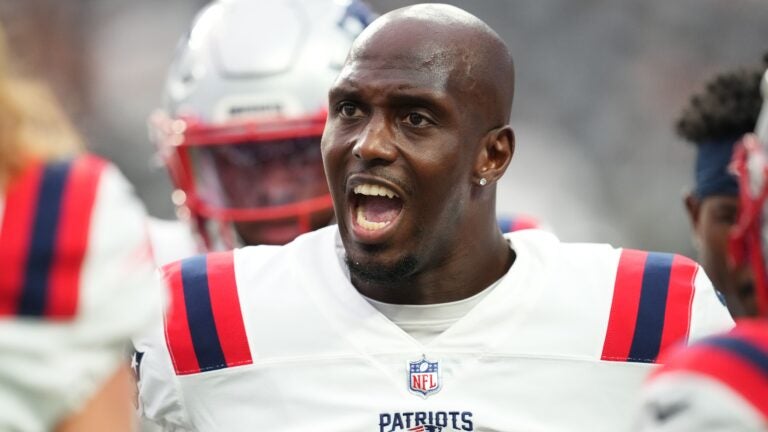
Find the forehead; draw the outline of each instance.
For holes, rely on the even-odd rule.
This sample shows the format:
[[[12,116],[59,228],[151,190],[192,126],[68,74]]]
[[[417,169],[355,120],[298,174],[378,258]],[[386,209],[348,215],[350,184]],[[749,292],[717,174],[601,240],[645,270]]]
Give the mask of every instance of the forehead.
[[[426,35],[423,28],[414,29],[413,22],[406,25],[394,26],[376,33],[374,37],[364,38],[356,43],[333,87],[353,87],[357,89],[372,89],[392,91],[420,91],[440,93],[446,96],[455,96],[457,59],[458,49],[442,39]]]
[[[374,91],[387,93],[410,92],[416,92],[433,93],[437,96],[449,96],[450,84],[450,70],[446,67],[433,65],[427,60],[412,57],[394,56],[392,57],[362,57],[351,59],[346,63],[333,86],[332,89],[347,89],[361,91]]]

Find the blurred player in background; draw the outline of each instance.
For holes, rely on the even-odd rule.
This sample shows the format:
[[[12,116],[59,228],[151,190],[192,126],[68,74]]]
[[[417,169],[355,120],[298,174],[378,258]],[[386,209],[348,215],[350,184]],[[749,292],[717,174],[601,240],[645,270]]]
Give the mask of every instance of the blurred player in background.
[[[146,214],[130,186],[116,168],[102,159],[85,154],[79,137],[61,111],[52,94],[40,83],[22,77],[11,68],[4,37],[0,36],[0,431],[133,431],[132,389],[126,355],[130,338],[147,327],[159,311],[163,289],[156,280],[146,225]]]
[[[165,108],[152,116],[151,125],[160,155],[176,189],[173,196],[181,218],[192,223],[199,247],[192,246],[188,230],[162,222],[152,230],[159,263],[185,257],[201,250],[222,250],[244,245],[287,243],[300,234],[329,224],[334,216],[320,157],[320,141],[326,118],[328,88],[341,67],[352,40],[374,17],[369,8],[360,1],[309,0],[293,2],[249,1],[222,1],[210,3],[196,18],[189,34],[179,46],[165,84]]]
[[[763,103],[755,134],[748,134],[737,143],[732,166],[739,176],[739,221],[731,232],[731,265],[749,272],[754,283],[753,296],[750,303],[759,317],[738,320],[736,328],[727,334],[705,339],[686,349],[671,352],[664,367],[652,376],[645,388],[639,430],[653,432],[768,431],[768,260],[768,200],[768,103]],[[763,99],[768,101],[768,72],[762,78]],[[730,284],[739,281],[729,279]]]
[[[735,176],[728,169],[735,143],[746,133],[754,130],[761,103],[759,84],[763,68],[736,70],[716,76],[706,84],[701,92],[693,95],[675,125],[678,135],[696,146],[695,187],[685,198],[685,204],[692,226],[695,246],[699,254],[699,260],[716,288],[723,293],[730,311],[734,317],[756,314],[755,304],[748,271],[727,265],[728,236],[737,219],[739,209],[738,186]]]

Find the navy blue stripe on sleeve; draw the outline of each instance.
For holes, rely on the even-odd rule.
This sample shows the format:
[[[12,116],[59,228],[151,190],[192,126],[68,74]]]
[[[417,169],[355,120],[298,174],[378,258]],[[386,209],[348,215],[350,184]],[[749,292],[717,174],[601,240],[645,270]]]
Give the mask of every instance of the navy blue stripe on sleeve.
[[[45,310],[48,288],[55,249],[63,195],[71,167],[71,161],[48,164],[44,169],[41,181],[39,196],[34,218],[31,242],[25,273],[25,279],[19,301],[18,314],[24,316],[42,316]]]
[[[649,252],[647,258],[644,269],[640,299],[636,324],[629,356],[636,361],[649,362],[654,362],[659,353],[662,337],[672,263],[674,255],[665,253]]]
[[[185,259],[181,264],[182,279],[187,317],[192,341],[199,366],[201,371],[223,368],[227,366],[216,327],[210,299],[208,279],[207,260],[205,255]]]

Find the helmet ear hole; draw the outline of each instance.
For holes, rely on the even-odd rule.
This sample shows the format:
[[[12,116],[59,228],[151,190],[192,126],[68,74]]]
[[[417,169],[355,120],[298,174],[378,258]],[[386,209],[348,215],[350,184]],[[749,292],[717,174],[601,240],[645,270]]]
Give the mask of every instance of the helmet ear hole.
[[[188,208],[200,234],[209,248],[238,246],[243,243],[267,243],[265,225],[274,225],[284,232],[300,233],[311,229],[317,214],[332,214],[332,204],[322,169],[319,147],[327,112],[327,92],[340,69],[354,39],[375,17],[368,6],[357,0],[341,2],[334,0],[290,1],[218,0],[203,9],[196,18],[188,35],[180,42],[165,82],[163,120],[151,119],[159,154],[175,186],[186,194],[184,205]]]

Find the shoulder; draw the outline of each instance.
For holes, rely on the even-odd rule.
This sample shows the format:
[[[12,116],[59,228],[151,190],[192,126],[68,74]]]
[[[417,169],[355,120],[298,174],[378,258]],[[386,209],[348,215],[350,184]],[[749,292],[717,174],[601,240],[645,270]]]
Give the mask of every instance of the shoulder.
[[[681,255],[676,254],[628,249],[619,249],[617,253],[613,286],[613,295],[602,359],[647,362],[657,362],[658,355],[677,344],[685,344],[692,337],[709,332],[709,328],[720,330],[727,329],[730,321],[723,305],[717,302],[714,290],[696,262]]]
[[[709,377],[725,384],[749,399],[759,395],[760,404],[768,419],[768,320],[747,320],[740,323],[729,333],[707,337],[700,340],[688,347],[672,351],[664,357],[665,366],[653,375],[654,380],[669,374],[690,373]]]
[[[223,368],[252,362],[244,327],[235,273],[235,251],[226,251],[194,256],[164,266],[162,270],[163,278],[171,294],[171,302],[165,318],[165,337],[176,374],[182,375]],[[231,346],[237,352],[225,358],[225,348]]]
[[[737,417],[739,422],[757,418],[758,424],[764,424],[768,419],[768,322],[764,320],[753,320],[739,323],[731,332],[704,338],[688,347],[669,351],[661,360],[665,365],[653,373],[644,387],[643,401],[647,409],[669,406],[669,400],[674,399],[693,410],[700,409],[702,416],[720,416]]]
[[[124,348],[132,336],[151,324],[160,309],[162,290],[154,275],[154,267],[145,229],[145,212],[126,181],[115,167],[97,157],[87,155],[76,158],[50,162],[32,162],[5,189],[5,205],[0,226],[0,260],[4,263],[0,276],[0,317],[0,351],[6,353],[7,368],[0,369],[0,381],[12,374],[16,389],[12,398],[19,415],[31,413],[41,419],[54,412],[61,414],[80,407],[124,359]],[[53,396],[44,403],[39,400],[40,382],[46,382],[45,393]]]
[[[589,295],[596,299],[605,299],[605,324],[605,335],[601,360],[654,363],[662,352],[673,346],[714,332],[726,330],[733,324],[726,309],[718,300],[713,287],[700,267],[695,261],[678,254],[623,248],[615,248],[606,244],[569,244],[561,243],[557,263],[564,269],[569,280],[578,279],[583,295]]]
[[[0,257],[6,269],[0,277],[0,315],[15,315],[53,317],[60,319],[74,318],[80,308],[78,297],[94,293],[89,287],[92,272],[106,271],[91,263],[113,263],[115,257],[127,251],[150,258],[144,223],[146,217],[143,207],[133,195],[129,185],[114,167],[101,158],[85,155],[76,158],[45,163],[33,162],[6,188],[4,211],[0,228]]]
[[[162,267],[162,277],[171,294],[171,302],[166,314],[165,325],[165,336],[175,373],[180,376],[252,363],[245,311],[266,306],[254,302],[254,291],[272,290],[271,301],[276,302],[288,295],[288,279],[293,277],[298,269],[308,274],[320,267],[320,250],[327,250],[333,255],[335,229],[331,227],[301,236],[286,246],[252,246],[232,251],[211,253],[187,258]]]

